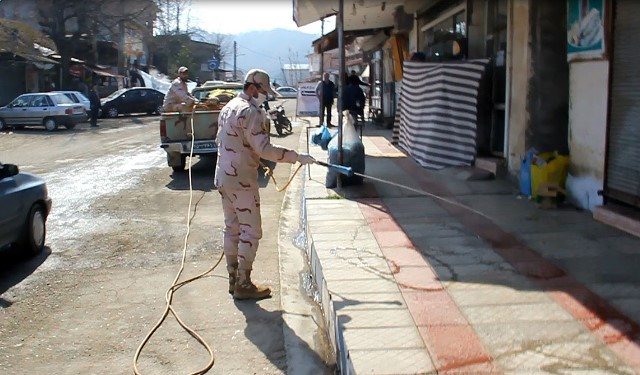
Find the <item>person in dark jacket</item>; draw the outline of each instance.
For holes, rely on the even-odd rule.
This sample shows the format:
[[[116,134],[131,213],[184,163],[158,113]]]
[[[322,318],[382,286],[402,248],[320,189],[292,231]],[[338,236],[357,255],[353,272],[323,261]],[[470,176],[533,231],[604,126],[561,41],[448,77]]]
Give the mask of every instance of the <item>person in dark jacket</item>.
[[[88,93],[88,98],[90,102],[90,123],[91,127],[98,127],[97,122],[99,111],[101,107],[101,104],[97,89],[97,83],[93,82],[90,89]]]
[[[357,121],[360,117],[364,121],[364,113],[365,97],[364,93],[359,84],[359,80],[357,76],[349,76],[346,80],[346,86],[343,93],[343,110],[347,110],[351,113],[355,115],[353,120]]]
[[[320,124],[321,126],[324,122],[325,111],[326,113],[327,127],[333,126],[331,123],[331,112],[334,99],[336,95],[336,88],[334,83],[330,79],[330,73],[324,73],[323,80],[318,83],[315,90],[317,96],[320,102]]]
[[[359,76],[357,75],[355,70],[351,70],[350,74],[349,79],[353,80],[356,84],[363,86],[370,86],[370,84],[361,80]]]

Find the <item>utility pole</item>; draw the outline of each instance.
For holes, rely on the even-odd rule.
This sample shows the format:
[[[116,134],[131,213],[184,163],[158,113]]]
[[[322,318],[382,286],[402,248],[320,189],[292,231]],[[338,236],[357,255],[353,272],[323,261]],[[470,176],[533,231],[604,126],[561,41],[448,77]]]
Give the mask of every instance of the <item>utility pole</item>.
[[[323,48],[324,38],[324,24],[325,20],[323,17],[321,20],[321,41],[319,45],[320,47],[320,63],[319,67],[320,73],[320,82],[324,81],[323,80],[324,68],[324,52]],[[324,95],[321,95],[319,99],[319,119],[325,120],[323,113],[324,109],[323,102]],[[321,122],[319,125],[323,125]],[[318,83],[321,85],[323,83]]]
[[[337,103],[338,115],[338,164],[343,166],[343,112],[342,114],[343,106],[343,93],[345,82],[345,62],[344,39],[344,0],[339,0],[339,10],[336,18],[338,35],[338,45],[340,65],[339,71]],[[338,189],[342,188],[341,176],[337,175],[337,187]]]
[[[233,77],[234,81],[237,81],[237,43],[234,39],[233,49],[234,47],[234,55],[233,72],[234,70]]]

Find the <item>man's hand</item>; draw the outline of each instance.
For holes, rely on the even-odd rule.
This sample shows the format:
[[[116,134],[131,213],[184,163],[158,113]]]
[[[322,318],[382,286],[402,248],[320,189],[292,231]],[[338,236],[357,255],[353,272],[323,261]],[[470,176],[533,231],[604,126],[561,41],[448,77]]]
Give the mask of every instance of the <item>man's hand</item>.
[[[298,162],[303,165],[316,163],[315,162],[317,161],[310,155],[305,153],[299,153],[297,159]]]

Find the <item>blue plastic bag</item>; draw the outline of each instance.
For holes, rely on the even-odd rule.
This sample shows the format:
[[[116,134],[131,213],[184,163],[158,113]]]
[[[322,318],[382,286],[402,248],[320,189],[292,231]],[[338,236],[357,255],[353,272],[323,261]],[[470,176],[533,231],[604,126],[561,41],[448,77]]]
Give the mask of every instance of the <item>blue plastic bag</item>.
[[[335,133],[332,133],[326,126],[322,126],[319,130],[314,133],[311,138],[311,143],[315,145],[319,145],[324,151],[328,150],[328,145],[329,143],[335,135]]]

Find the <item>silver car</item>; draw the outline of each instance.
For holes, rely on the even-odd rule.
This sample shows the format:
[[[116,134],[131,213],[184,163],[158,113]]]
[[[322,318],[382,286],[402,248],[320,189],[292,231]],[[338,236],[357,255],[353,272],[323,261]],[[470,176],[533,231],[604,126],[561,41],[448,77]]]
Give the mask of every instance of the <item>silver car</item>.
[[[281,97],[286,98],[297,98],[297,89],[292,87],[281,86],[276,89],[276,91]]]
[[[79,123],[84,122],[88,119],[83,104],[76,104],[63,93],[48,92],[46,93],[36,93],[24,94],[19,96],[6,106],[0,108],[0,130],[4,130],[10,126],[20,128],[26,125],[39,125],[44,126],[47,130],[52,131],[56,130],[59,125],[63,125],[68,129],[72,129]]]
[[[90,102],[90,100],[82,93],[78,91],[56,91],[54,92],[59,92],[64,94],[74,102],[74,103],[81,104],[85,107],[86,112],[89,113],[91,109]]]

